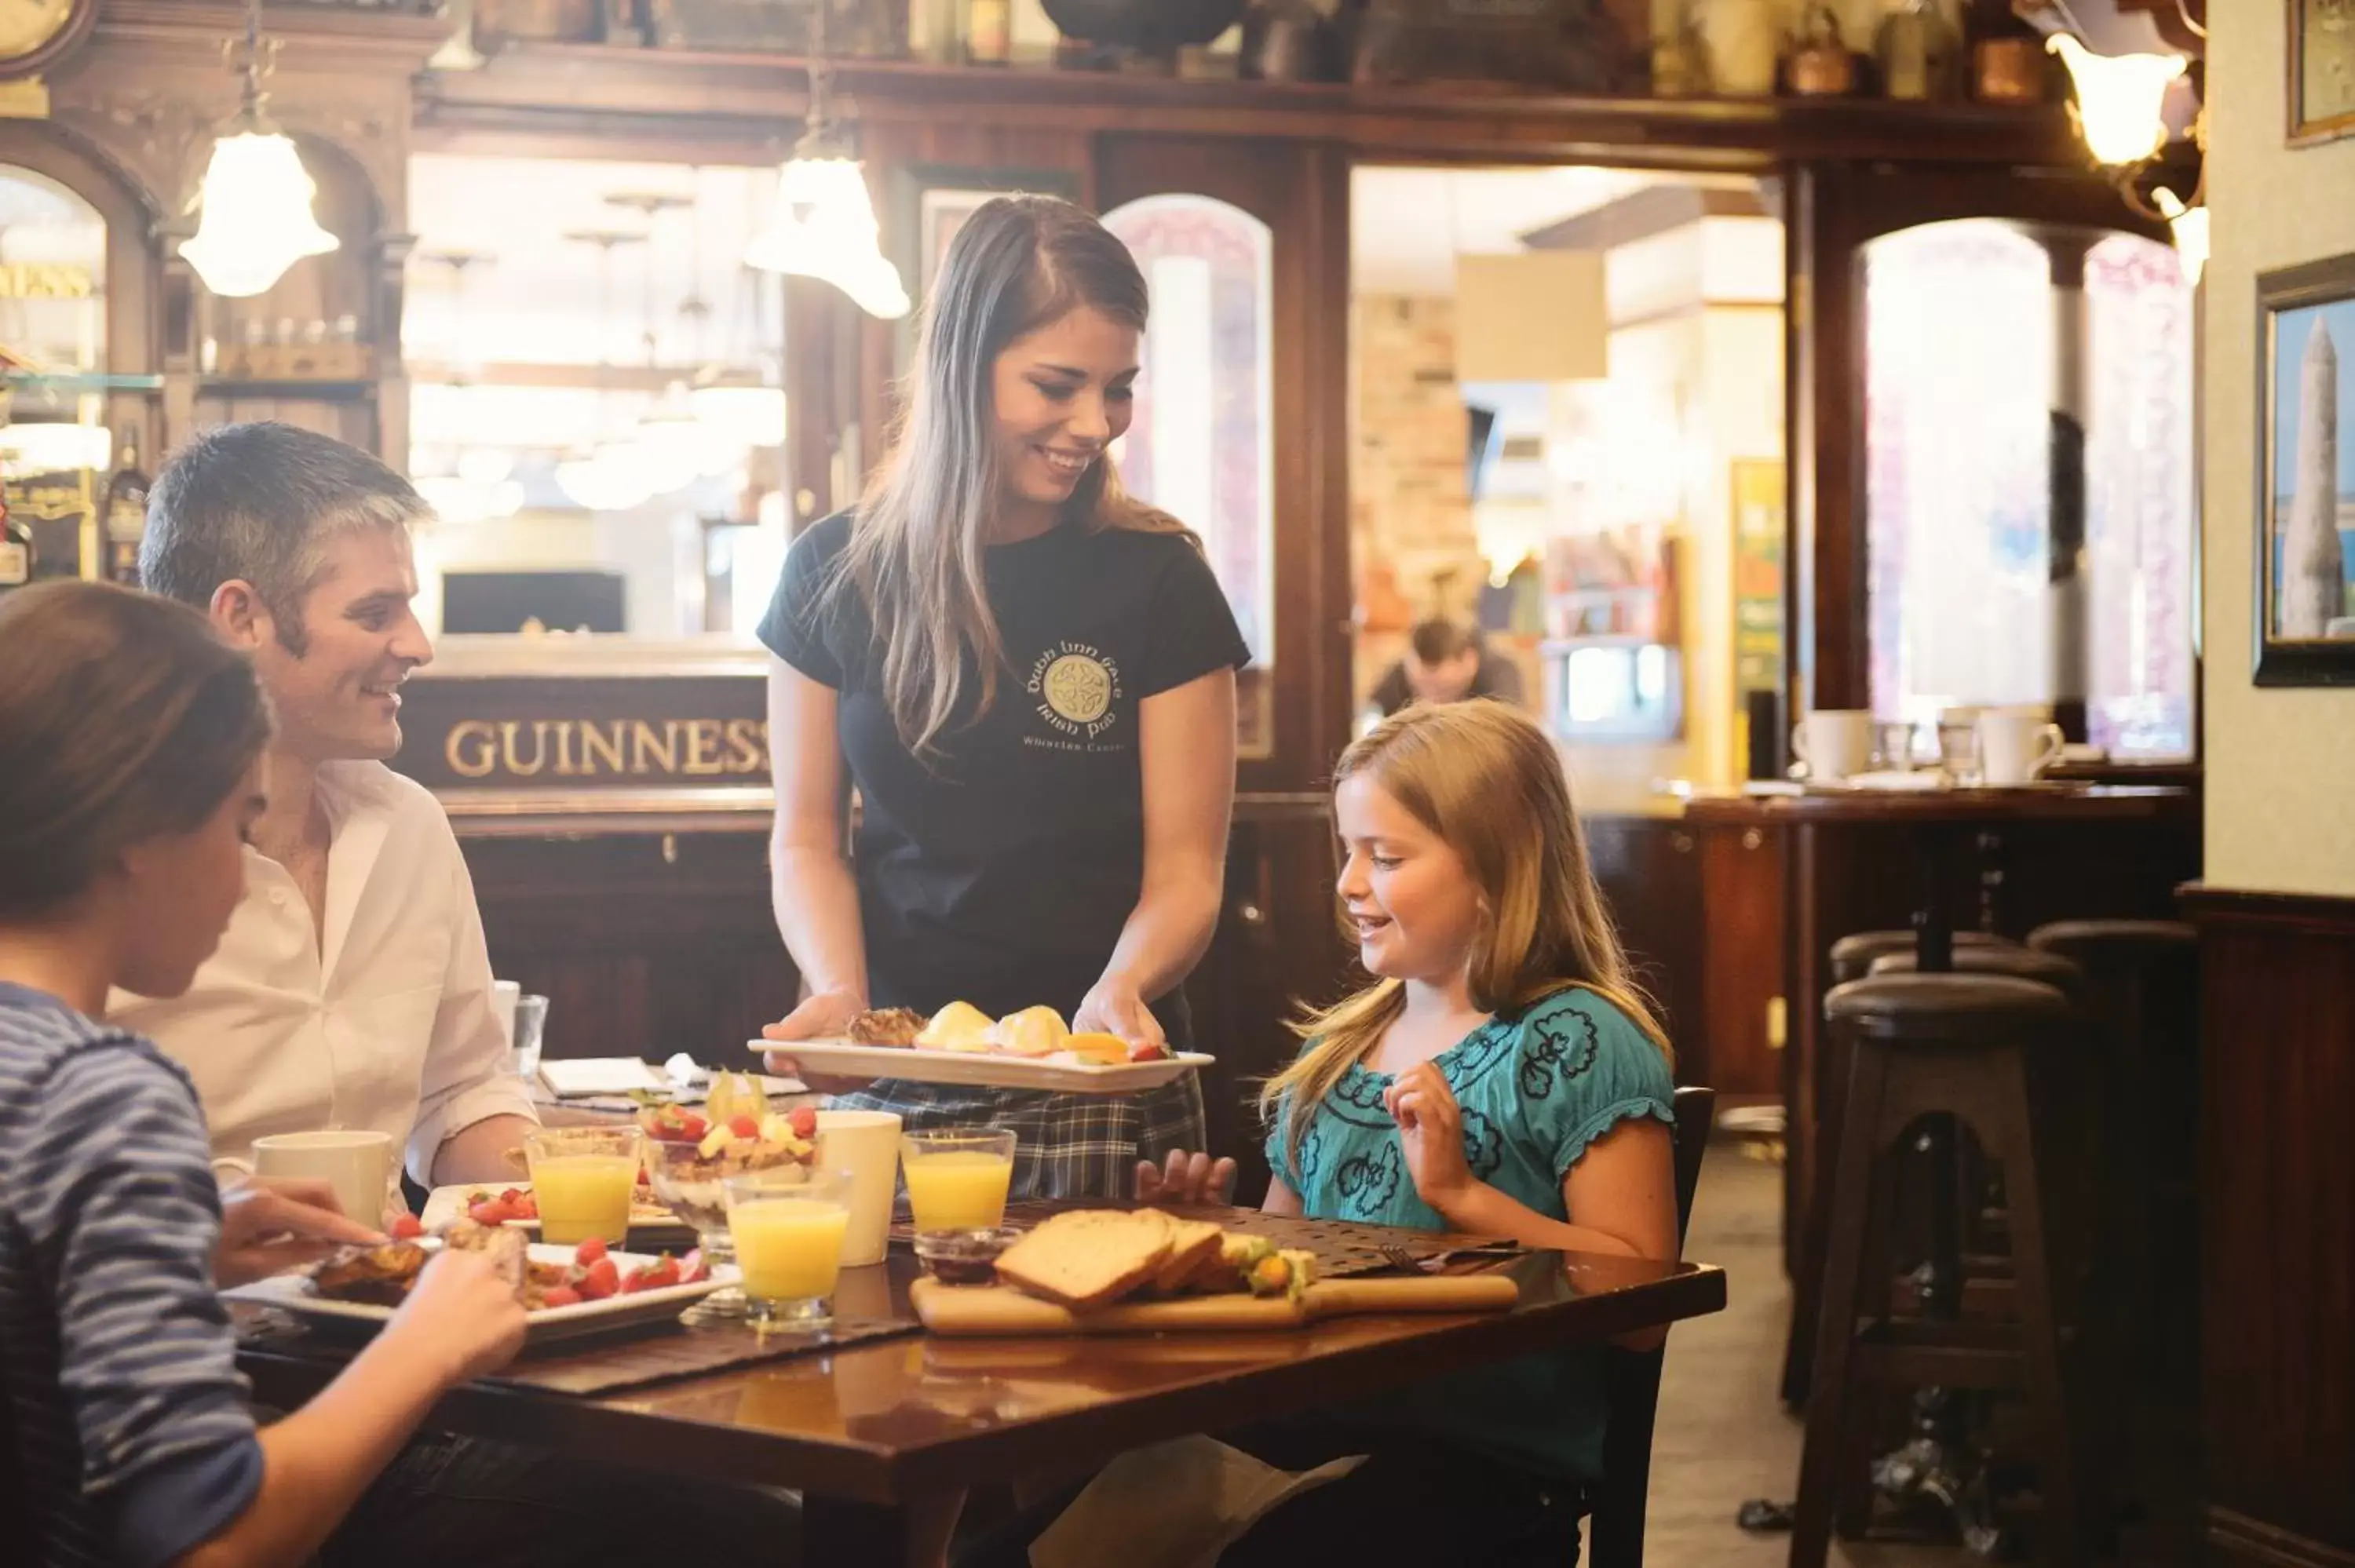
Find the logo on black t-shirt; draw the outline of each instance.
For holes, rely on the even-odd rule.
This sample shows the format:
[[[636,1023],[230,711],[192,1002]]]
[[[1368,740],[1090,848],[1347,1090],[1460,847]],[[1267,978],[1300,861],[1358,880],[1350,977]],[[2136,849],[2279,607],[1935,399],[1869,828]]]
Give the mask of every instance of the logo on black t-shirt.
[[[1093,646],[1066,641],[1049,648],[1034,663],[1026,690],[1037,702],[1036,712],[1054,729],[1066,736],[1092,740],[1116,722],[1115,704],[1122,694],[1118,664]]]

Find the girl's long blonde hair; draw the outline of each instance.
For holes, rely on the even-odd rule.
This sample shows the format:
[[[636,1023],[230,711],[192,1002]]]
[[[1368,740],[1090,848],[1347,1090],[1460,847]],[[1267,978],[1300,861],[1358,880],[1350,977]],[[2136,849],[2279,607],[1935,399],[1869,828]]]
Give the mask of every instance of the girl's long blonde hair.
[[[1468,960],[1468,998],[1484,1012],[1508,1015],[1573,985],[1594,992],[1623,1012],[1668,1055],[1670,1044],[1629,967],[1595,881],[1566,777],[1552,744],[1534,722],[1508,704],[1481,700],[1407,707],[1351,745],[1336,766],[1334,783],[1366,777],[1455,853],[1481,895],[1483,919]],[[1284,1144],[1293,1160],[1316,1107],[1375,1045],[1405,1004],[1402,981],[1386,978],[1328,1008],[1305,1013],[1292,1026],[1311,1045],[1262,1088],[1263,1116],[1284,1110]]]
[[[1145,280],[1127,249],[1084,209],[1053,197],[1022,195],[995,198],[975,210],[953,238],[926,306],[903,413],[886,458],[870,481],[825,598],[853,591],[863,600],[881,651],[881,690],[901,739],[920,755],[934,754],[943,733],[959,715],[968,655],[980,673],[979,715],[993,704],[1006,655],[985,589],[984,560],[1002,489],[995,440],[994,370],[1007,345],[1083,305],[1142,334],[1149,311]],[[1182,524],[1123,492],[1107,452],[1092,464],[1067,504],[1068,514],[1093,528],[1188,534]]]

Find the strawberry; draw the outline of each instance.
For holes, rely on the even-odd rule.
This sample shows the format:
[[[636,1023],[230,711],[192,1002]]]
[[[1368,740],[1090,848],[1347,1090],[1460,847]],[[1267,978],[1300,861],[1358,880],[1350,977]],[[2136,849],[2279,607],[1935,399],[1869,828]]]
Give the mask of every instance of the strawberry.
[[[757,1119],[750,1115],[735,1115],[729,1119],[728,1126],[731,1133],[737,1138],[746,1139],[757,1139],[759,1136],[759,1125]]]
[[[512,1207],[516,1206],[518,1202],[530,1197],[530,1193],[520,1188],[510,1186],[503,1191],[499,1196],[499,1201]]]
[[[1161,1046],[1148,1042],[1137,1042],[1131,1044],[1128,1054],[1129,1060],[1133,1063],[1144,1063],[1161,1059],[1167,1054]]]
[[[505,1202],[496,1198],[473,1204],[467,1211],[467,1217],[478,1224],[494,1227],[505,1224],[510,1219],[516,1217]]]
[[[542,1292],[542,1307],[549,1308],[578,1305],[583,1299],[580,1292],[570,1287],[559,1286],[548,1288]]]
[[[618,1294],[620,1287],[619,1268],[611,1257],[600,1255],[581,1274],[576,1287],[582,1300],[604,1299]]]
[[[601,1237],[591,1236],[580,1243],[576,1250],[575,1262],[583,1268],[589,1267],[606,1257],[609,1250],[605,1242]]]
[[[398,1216],[388,1229],[389,1237],[397,1240],[410,1240],[424,1235],[424,1228],[420,1219],[413,1214],[404,1213]]]
[[[684,1113],[677,1138],[680,1141],[698,1144],[709,1130],[709,1125],[702,1117],[690,1113]]]
[[[817,1114],[815,1107],[805,1105],[795,1107],[790,1112],[788,1119],[794,1135],[798,1139],[808,1139],[815,1135],[817,1125]]]
[[[690,1249],[680,1261],[681,1283],[686,1284],[700,1283],[709,1277],[709,1269],[700,1249]]]
[[[519,1193],[506,1204],[512,1218],[537,1221],[539,1217],[536,1192],[524,1192]]]
[[[678,1262],[665,1254],[657,1262],[634,1269],[623,1286],[623,1294],[676,1287],[682,1282]]]

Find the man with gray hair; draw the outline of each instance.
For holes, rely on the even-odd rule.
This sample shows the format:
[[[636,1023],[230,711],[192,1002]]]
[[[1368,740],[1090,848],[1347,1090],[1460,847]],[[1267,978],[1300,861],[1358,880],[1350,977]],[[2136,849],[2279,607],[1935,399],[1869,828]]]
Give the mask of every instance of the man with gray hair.
[[[154,1001],[118,992],[109,1011],[115,1021],[149,1035],[194,1075],[211,1131],[217,1171],[250,1174],[252,1141],[266,1134],[367,1128],[389,1133],[413,1180],[425,1186],[510,1180],[506,1155],[537,1122],[528,1090],[508,1067],[504,1031],[492,1008],[492,974],[469,874],[442,807],[425,789],[383,766],[400,746],[400,684],[433,654],[410,604],[417,588],[409,529],[430,511],[407,480],[357,448],[282,423],[221,426],[196,437],[165,464],[151,489],[140,567],[148,588],[204,609],[225,639],[250,651],[278,721],[268,756],[268,805],[247,850],[247,892],[216,952],[183,998]]]

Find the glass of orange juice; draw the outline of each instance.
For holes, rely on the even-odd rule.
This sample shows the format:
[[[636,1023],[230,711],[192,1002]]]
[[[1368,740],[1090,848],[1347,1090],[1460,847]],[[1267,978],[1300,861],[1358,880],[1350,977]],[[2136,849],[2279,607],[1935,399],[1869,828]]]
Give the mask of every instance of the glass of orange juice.
[[[644,1133],[634,1126],[542,1128],[527,1135],[525,1145],[530,1178],[539,1211],[541,1241],[572,1245],[595,1236],[617,1247],[626,1242],[632,1202],[644,1153]]]
[[[918,1234],[992,1232],[1003,1224],[1017,1139],[1012,1131],[938,1129],[904,1134],[901,1142],[903,1177],[909,1196],[913,1229]]]
[[[751,1319],[759,1326],[816,1330],[830,1323],[850,1208],[850,1175],[787,1165],[744,1174],[726,1181],[728,1224]]]

